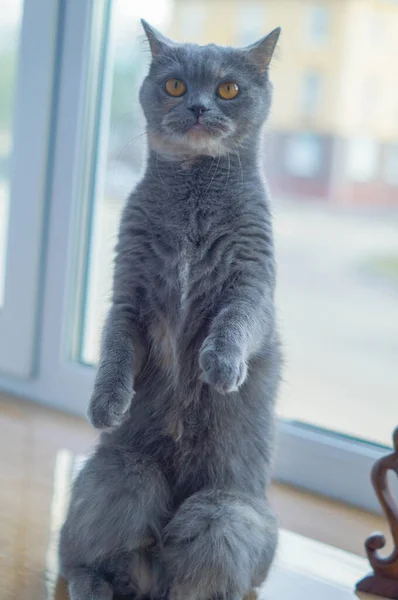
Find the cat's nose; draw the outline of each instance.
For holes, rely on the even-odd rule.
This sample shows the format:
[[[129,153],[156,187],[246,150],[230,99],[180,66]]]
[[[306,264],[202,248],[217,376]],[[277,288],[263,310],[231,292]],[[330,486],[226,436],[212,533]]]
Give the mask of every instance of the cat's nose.
[[[188,107],[188,109],[194,113],[197,119],[205,112],[209,110],[207,107],[201,104],[195,104]]]

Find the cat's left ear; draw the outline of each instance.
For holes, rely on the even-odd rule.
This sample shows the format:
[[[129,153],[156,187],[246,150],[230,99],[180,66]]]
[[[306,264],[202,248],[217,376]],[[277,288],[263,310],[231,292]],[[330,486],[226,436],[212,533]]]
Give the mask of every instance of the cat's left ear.
[[[243,49],[250,61],[254,63],[261,72],[265,72],[271,61],[281,33],[281,28],[278,27],[265,37],[253,44]]]
[[[152,57],[155,57],[159,55],[167,52],[167,50],[176,45],[176,43],[164,36],[156,29],[143,19],[141,19],[141,23],[143,27],[147,37],[150,46]]]

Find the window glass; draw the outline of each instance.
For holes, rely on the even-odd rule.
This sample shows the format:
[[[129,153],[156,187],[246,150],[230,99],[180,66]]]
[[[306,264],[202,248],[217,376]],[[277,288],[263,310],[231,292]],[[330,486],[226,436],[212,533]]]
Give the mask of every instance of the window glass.
[[[251,2],[218,0],[148,0],[141,5],[129,0],[113,0],[108,49],[108,80],[100,123],[99,144],[104,160],[98,162],[97,180],[90,219],[87,268],[85,274],[80,352],[74,358],[93,365],[97,360],[101,326],[110,300],[113,254],[119,217],[125,198],[139,179],[145,158],[145,125],[137,99],[139,87],[147,68],[148,53],[144,48],[139,21],[141,16],[172,38],[235,45],[252,42],[277,26],[282,26],[280,57],[271,65],[271,76],[275,86],[273,111],[264,131],[263,161],[272,196],[278,267],[277,307],[282,331],[286,366],[278,408],[280,417],[389,445],[393,428],[397,421],[398,375],[398,196],[387,183],[396,181],[397,165],[398,123],[395,110],[384,111],[379,120],[360,124],[346,115],[363,115],[363,86],[376,76],[381,90],[388,87],[391,106],[398,106],[398,80],[392,83],[390,57],[398,56],[398,36],[392,37],[385,68],[364,59],[364,50],[371,42],[367,27],[358,27],[366,8],[375,19],[381,13],[398,26],[398,4],[390,2],[365,3],[348,0],[349,10],[342,10],[341,0],[329,0],[326,6],[295,0],[289,0],[289,11],[281,0]],[[329,41],[323,53],[308,52],[308,29],[298,25],[309,21],[312,42]],[[308,114],[319,107],[321,88],[323,108],[317,111],[317,120],[309,121]],[[297,110],[302,100],[305,110]],[[309,74],[303,85],[302,74]]]
[[[10,188],[10,164],[12,149],[12,128],[15,84],[17,68],[19,38],[23,9],[22,0],[1,0],[0,5],[0,309],[4,301],[5,283],[6,275],[5,270]]]

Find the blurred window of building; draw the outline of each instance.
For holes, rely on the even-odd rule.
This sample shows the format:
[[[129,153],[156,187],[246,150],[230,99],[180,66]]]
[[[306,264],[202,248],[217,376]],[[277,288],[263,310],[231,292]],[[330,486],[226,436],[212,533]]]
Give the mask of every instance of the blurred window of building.
[[[347,157],[346,166],[348,179],[357,182],[362,182],[364,183],[373,181],[376,177],[379,163],[379,145],[377,140],[369,138],[353,138],[348,141],[347,148]]]
[[[237,43],[241,46],[249,45],[267,34],[266,17],[266,8],[263,2],[258,1],[256,2],[247,2],[239,4],[238,21],[238,38]]]
[[[386,148],[385,160],[384,165],[384,176],[385,182],[389,184],[394,186],[398,186],[398,143],[396,144],[388,145]]]
[[[313,178],[320,172],[322,161],[322,145],[318,136],[312,133],[298,133],[289,138],[286,146],[285,161],[285,165],[287,172],[291,175],[306,178]]]
[[[379,14],[371,13],[369,21],[370,39],[372,40],[373,46],[382,50],[384,46],[387,37],[388,29],[388,17],[384,14]]]
[[[309,38],[311,43],[315,45],[323,44],[328,40],[330,29],[330,12],[328,7],[320,5],[314,5],[309,8],[308,21]]]
[[[302,80],[301,94],[300,99],[300,113],[304,116],[314,116],[319,110],[321,100],[322,84],[322,79],[321,75],[312,71],[304,73]]]
[[[369,76],[365,81],[363,85],[362,99],[362,103],[363,119],[366,123],[372,122],[377,114],[378,109],[381,97],[380,88],[381,90],[382,83],[379,79],[373,76]]]

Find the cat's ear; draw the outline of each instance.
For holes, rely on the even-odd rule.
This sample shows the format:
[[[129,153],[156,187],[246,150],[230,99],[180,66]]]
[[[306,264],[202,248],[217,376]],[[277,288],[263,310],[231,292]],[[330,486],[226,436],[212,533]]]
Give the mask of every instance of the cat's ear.
[[[154,57],[164,53],[170,48],[176,45],[173,41],[169,39],[164,36],[156,29],[143,19],[141,19],[141,23],[143,27],[149,43],[152,56]]]
[[[243,49],[250,61],[254,63],[261,72],[265,72],[271,61],[281,33],[281,28],[278,27],[265,37],[253,44]]]

